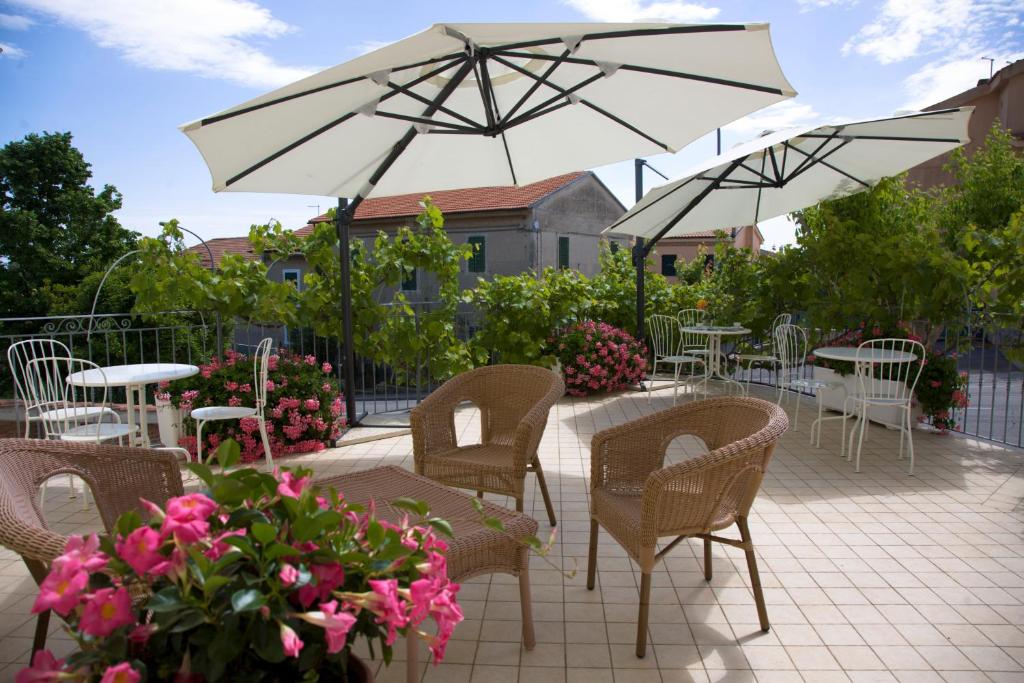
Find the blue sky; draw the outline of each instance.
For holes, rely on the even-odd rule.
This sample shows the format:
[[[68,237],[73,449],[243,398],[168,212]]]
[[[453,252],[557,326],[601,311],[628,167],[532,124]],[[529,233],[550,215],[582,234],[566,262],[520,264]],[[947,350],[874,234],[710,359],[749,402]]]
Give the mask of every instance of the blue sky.
[[[770,2],[732,2],[724,0],[530,0],[475,2],[395,0],[368,2],[309,0],[0,0],[0,90],[4,101],[0,124],[0,144],[40,131],[70,131],[93,168],[95,186],[111,182],[124,194],[124,207],[118,214],[123,225],[145,234],[155,234],[159,221],[174,217],[205,237],[244,235],[250,225],[274,218],[293,228],[333,202],[329,198],[211,192],[207,167],[177,125],[238,103],[311,72],[350,59],[374,47],[413,34],[436,22],[577,21],[769,22],[780,64],[799,96],[729,125],[723,131],[724,149],[758,135],[762,130],[822,121],[875,117],[928,105],[969,87],[990,72],[984,57],[994,57],[996,69],[1024,55],[1024,4],[1017,0],[774,0]],[[712,135],[675,154],[649,158],[654,166],[671,177],[716,152]],[[632,162],[597,169],[598,173],[628,207],[633,199]],[[761,224],[769,246],[792,241],[792,229],[783,220]],[[661,180],[649,174],[649,186]]]

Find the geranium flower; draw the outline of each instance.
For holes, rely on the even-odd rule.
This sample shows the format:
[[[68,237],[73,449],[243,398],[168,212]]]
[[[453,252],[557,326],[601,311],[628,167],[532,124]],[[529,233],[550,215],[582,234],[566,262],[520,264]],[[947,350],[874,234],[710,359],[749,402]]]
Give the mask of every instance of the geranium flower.
[[[16,674],[14,683],[39,683],[60,680],[60,675],[64,670],[64,660],[57,660],[49,650],[38,650],[32,658],[31,666],[23,669]]]
[[[141,679],[140,674],[127,662],[124,662],[107,668],[102,677],[99,683],[138,683]]]
[[[134,623],[135,619],[131,609],[131,599],[128,591],[125,587],[115,588],[103,588],[88,596],[81,618],[79,626],[86,634],[97,637],[109,636],[112,632],[118,628]]]

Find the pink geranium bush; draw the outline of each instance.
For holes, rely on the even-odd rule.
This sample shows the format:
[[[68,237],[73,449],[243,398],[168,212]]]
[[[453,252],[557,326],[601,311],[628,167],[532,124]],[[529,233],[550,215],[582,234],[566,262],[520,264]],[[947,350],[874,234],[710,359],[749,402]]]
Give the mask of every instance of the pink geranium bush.
[[[64,617],[78,650],[62,661],[42,650],[17,677],[18,683],[59,680],[133,683],[139,681],[271,681],[346,680],[352,644],[361,637],[389,663],[396,637],[408,635],[426,640],[435,663],[443,659],[446,644],[463,615],[457,600],[459,586],[447,579],[444,535],[451,533],[447,522],[431,517],[424,504],[405,499],[391,502],[409,514],[397,525],[376,517],[374,509],[348,503],[340,492],[314,486],[309,469],[283,469],[272,476],[250,468],[219,475],[203,465],[192,464],[191,468],[207,484],[207,491],[171,498],[163,508],[143,500],[148,520],[133,511],[121,516],[111,537],[72,537],[41,585],[32,612],[52,610]],[[238,445],[229,440],[217,451],[218,460],[229,465],[238,459]]]
[[[326,448],[330,439],[336,439],[345,423],[344,404],[329,363],[318,361],[315,356],[283,353],[270,356],[265,414],[271,451],[275,457],[285,454],[315,452]],[[192,409],[207,406],[255,406],[256,395],[252,360],[242,354],[228,350],[222,363],[216,360],[201,366],[199,375],[161,385],[161,397],[169,400],[187,416]],[[203,452],[213,452],[225,439],[232,438],[240,444],[242,462],[254,462],[264,456],[257,419],[245,418],[239,421],[212,421],[203,426]],[[179,438],[179,445],[196,454],[195,421],[184,419],[182,427],[188,432]]]
[[[642,382],[647,365],[647,348],[625,331],[608,324],[589,320],[574,325],[547,340],[546,352],[558,358],[568,393],[574,396],[584,396],[592,393],[617,391]]]

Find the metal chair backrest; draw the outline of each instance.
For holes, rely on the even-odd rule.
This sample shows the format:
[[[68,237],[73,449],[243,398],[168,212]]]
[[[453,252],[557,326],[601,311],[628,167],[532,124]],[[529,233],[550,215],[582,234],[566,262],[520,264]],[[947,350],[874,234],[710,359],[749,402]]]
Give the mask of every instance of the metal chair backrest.
[[[108,400],[108,388],[104,372],[98,365],[87,360],[64,357],[44,357],[33,359],[27,364],[25,378],[31,408],[39,412],[46,438],[57,438],[74,428],[95,420],[98,416],[95,408],[106,409]],[[99,382],[93,387],[79,387],[68,382],[66,378],[73,374],[86,371],[98,373]]]
[[[681,309],[676,317],[680,328],[691,327],[704,324],[706,319],[706,311],[695,308]],[[707,348],[708,336],[698,334],[681,332],[682,337],[681,348],[684,351],[690,349],[698,350]]]
[[[654,314],[648,317],[646,326],[651,342],[652,351],[655,360],[679,354],[681,345],[681,337],[678,323],[676,319],[670,316],[658,314]]]
[[[857,349],[855,368],[861,397],[870,400],[901,401],[910,401],[923,368],[926,354],[923,344],[907,339],[886,338],[867,341],[861,344]],[[913,354],[917,360],[898,362],[881,362],[876,359],[883,353]]]
[[[259,344],[253,358],[256,407],[258,413],[263,416],[266,403],[267,388],[267,384],[269,377],[269,361],[273,347],[274,338],[266,337]]]
[[[798,326],[784,323],[776,327],[773,334],[773,350],[781,365],[779,381],[782,386],[786,386],[791,381],[803,377],[807,354],[807,338],[806,331]]]
[[[788,325],[792,323],[792,315],[789,313],[781,313],[774,318],[771,327],[773,338],[776,329],[783,325]]]
[[[12,375],[15,392],[15,398],[21,400],[26,407],[25,414],[25,437],[29,438],[30,421],[39,414],[37,410],[34,415],[28,408],[29,401],[25,378],[26,366],[33,359],[45,357],[71,357],[71,351],[66,345],[59,341],[49,338],[31,338],[14,343],[8,348],[7,353],[8,364]]]

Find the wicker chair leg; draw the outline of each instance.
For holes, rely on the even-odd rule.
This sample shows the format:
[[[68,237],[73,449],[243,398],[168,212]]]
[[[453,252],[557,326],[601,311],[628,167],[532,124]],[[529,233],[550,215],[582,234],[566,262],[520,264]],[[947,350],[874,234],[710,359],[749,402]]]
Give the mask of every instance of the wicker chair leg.
[[[704,573],[706,581],[711,581],[713,576],[712,557],[712,548],[710,539],[704,538]]]
[[[49,625],[51,610],[46,611],[38,614],[36,624],[32,648],[31,658],[34,658],[36,652],[44,649],[46,642]]]
[[[641,581],[636,646],[636,657],[642,658],[646,655],[647,635],[651,582],[651,574],[643,571]]]
[[[533,650],[536,643],[532,614],[532,602],[530,589],[528,568],[524,568],[520,573],[519,580],[522,622],[522,633],[523,645],[526,650]]]
[[[757,566],[754,548],[746,519],[738,516],[736,523],[739,528],[745,552],[751,584],[762,632],[768,632],[770,628],[762,587]]]
[[[537,477],[539,486],[542,494],[549,520],[551,526],[556,526],[557,522],[552,503],[548,490],[542,468],[538,459],[533,463],[533,468]]]
[[[476,497],[479,499],[483,499],[484,495],[484,491],[480,490],[478,490],[476,494]]]
[[[593,590],[595,586],[596,570],[597,552],[599,532],[599,525],[596,519],[591,518],[591,521],[588,560],[587,579],[587,586],[588,590]]]
[[[524,512],[524,501],[522,497],[517,497],[516,500],[515,510],[520,513]]]
[[[418,647],[419,637],[410,632],[406,637],[407,650],[406,665],[406,683],[417,683],[420,678],[420,672],[418,652]]]

